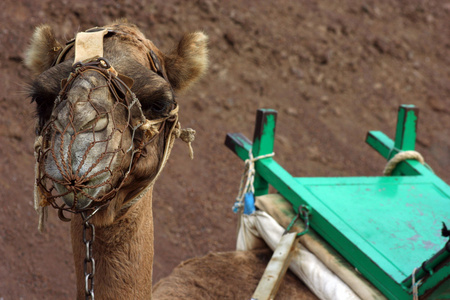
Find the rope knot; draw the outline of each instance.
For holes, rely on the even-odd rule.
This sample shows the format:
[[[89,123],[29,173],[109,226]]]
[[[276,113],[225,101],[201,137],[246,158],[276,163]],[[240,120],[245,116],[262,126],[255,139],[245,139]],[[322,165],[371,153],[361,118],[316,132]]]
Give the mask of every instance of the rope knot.
[[[236,213],[240,211],[240,209],[243,205],[244,198],[246,193],[250,193],[254,194],[254,185],[253,187],[255,172],[255,168],[254,163],[259,160],[266,158],[273,157],[276,153],[271,153],[254,157],[251,148],[249,151],[249,158],[245,160],[245,168],[243,173],[241,177],[241,180],[238,195],[236,198],[236,200],[232,210]]]
[[[159,130],[157,126],[159,123],[155,123],[149,120],[145,120],[147,121],[141,125],[140,128],[142,130],[145,132],[145,137],[149,140],[153,137],[159,134]]]
[[[195,136],[196,132],[194,129],[190,128],[180,129],[181,125],[179,125],[175,128],[174,133],[174,135],[178,138],[179,138],[184,142],[188,144],[190,153],[189,154],[191,159],[194,159],[194,152],[192,147],[192,143],[195,139]]]
[[[187,129],[181,129],[179,133],[179,138],[184,141],[184,142],[189,143],[193,142],[195,140],[195,136],[196,132],[194,129],[190,128],[185,128]]]

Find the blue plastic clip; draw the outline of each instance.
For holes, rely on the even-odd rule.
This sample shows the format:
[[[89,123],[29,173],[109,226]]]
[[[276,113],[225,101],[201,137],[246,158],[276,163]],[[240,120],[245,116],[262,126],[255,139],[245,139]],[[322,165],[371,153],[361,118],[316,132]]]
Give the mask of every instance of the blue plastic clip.
[[[245,194],[244,201],[244,214],[250,215],[251,214],[255,211],[255,203],[254,194],[250,192],[248,192]]]

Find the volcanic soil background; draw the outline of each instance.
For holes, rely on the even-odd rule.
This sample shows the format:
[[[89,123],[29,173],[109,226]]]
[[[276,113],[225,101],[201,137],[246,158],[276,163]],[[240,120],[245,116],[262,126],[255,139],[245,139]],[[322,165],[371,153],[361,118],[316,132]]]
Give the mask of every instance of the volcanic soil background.
[[[31,74],[23,65],[24,51],[36,26],[45,23],[51,24],[62,42],[73,38],[77,31],[104,25],[122,16],[136,24],[162,50],[170,50],[184,32],[202,30],[209,35],[210,67],[206,76],[188,92],[178,95],[181,125],[196,129],[195,159],[190,161],[186,144],[177,142],[163,174],[156,184],[154,196],[155,242],[154,281],[168,275],[175,266],[185,259],[215,251],[233,251],[235,244],[236,218],[231,209],[238,190],[243,163],[223,145],[227,132],[241,132],[252,139],[256,109],[272,108],[278,111],[275,148],[276,160],[295,176],[353,176],[380,175],[386,162],[364,142],[368,130],[381,130],[393,138],[395,129],[397,111],[399,104],[413,104],[420,108],[417,148],[437,174],[448,183],[450,179],[450,1],[437,0],[369,1],[354,0],[292,1],[220,1],[210,0],[188,1],[134,1],[2,0],[0,7],[0,299],[71,299],[76,291],[69,234],[69,224],[61,222],[53,210],[50,214],[47,233],[41,234],[37,232],[37,216],[33,208],[34,160],[34,106],[25,93]]]

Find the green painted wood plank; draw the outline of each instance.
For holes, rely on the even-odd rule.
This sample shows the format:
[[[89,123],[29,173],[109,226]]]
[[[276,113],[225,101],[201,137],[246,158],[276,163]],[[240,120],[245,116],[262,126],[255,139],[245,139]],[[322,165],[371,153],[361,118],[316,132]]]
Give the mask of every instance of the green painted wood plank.
[[[387,135],[380,131],[369,131],[366,138],[366,143],[368,144],[375,150],[383,157],[388,160],[389,158],[393,156],[399,152],[399,150],[394,148],[394,143]]]
[[[312,216],[310,220],[310,226],[324,238],[335,249],[345,257],[352,265],[362,265],[358,270],[382,292],[390,299],[409,299],[410,295],[400,286],[396,283],[368,257],[361,252],[354,244],[350,243],[344,235],[335,228],[334,224],[330,224],[328,220],[318,213],[329,209],[301,184],[277,163],[272,159],[264,159],[255,167],[258,173],[271,183],[271,185],[293,204],[295,210],[298,212],[298,207],[305,204],[311,207]],[[244,138],[242,134],[228,134],[226,140],[225,144],[243,160],[248,159],[248,152],[251,148],[251,144],[248,143],[248,139]],[[233,140],[237,141],[234,144]]]
[[[388,160],[401,151],[395,147],[393,141],[383,133],[378,131],[369,131],[366,138],[366,143]],[[422,175],[425,168],[421,168],[423,167],[420,163],[415,160],[407,160],[400,163],[397,168],[401,168],[400,173],[395,175],[406,175],[410,176],[415,175]],[[426,172],[429,172],[428,168]]]
[[[398,118],[396,130],[395,148],[404,151],[411,150],[415,150],[416,136],[416,132],[418,116],[418,109],[413,105],[400,105],[398,112]]]
[[[359,177],[333,178],[298,178],[296,179],[330,209],[321,214],[326,218],[356,245],[363,252],[400,284],[410,275],[413,269],[420,266],[424,261],[429,259],[445,245],[446,239],[440,236],[443,221],[450,224],[450,195],[443,192],[431,182],[424,182],[422,177],[371,177],[367,178]],[[348,233],[354,232],[355,236]]]
[[[435,300],[450,299],[450,277],[446,277],[448,278],[442,282],[437,289],[430,293],[427,298],[429,300]],[[449,274],[450,274],[450,270],[446,273]]]
[[[252,149],[252,154],[254,158],[264,155],[273,153],[276,122],[277,111],[270,109],[261,109],[257,110],[253,142]],[[264,195],[268,193],[269,187],[268,182],[257,173],[255,175],[254,182],[255,196]],[[258,164],[257,160],[254,165]]]
[[[421,285],[419,291],[419,295],[423,295],[430,291],[437,297],[433,299],[450,299],[443,296],[446,294],[440,294],[438,298],[437,296],[439,294],[433,291],[439,284],[450,284],[450,259],[447,258],[446,262],[442,265],[440,265],[438,270],[434,270],[432,276],[425,277],[421,280],[424,280]],[[408,280],[402,284],[405,286],[411,286],[411,281],[409,277]],[[445,254],[448,255],[447,250]]]
[[[334,215],[333,211],[310,191],[307,185],[319,182],[334,180],[333,185],[341,185],[353,180],[354,178],[295,178],[292,176],[272,159],[264,159],[257,168],[257,171],[265,178],[287,199],[293,204],[295,210],[300,205],[305,204],[311,206],[312,216],[310,220],[311,226],[314,229],[353,265],[357,266],[358,270],[382,292],[390,299],[409,299],[411,296],[409,292],[409,286],[404,288],[399,283],[400,277],[395,280],[384,271],[374,261],[380,262],[383,264],[390,264],[389,260],[379,253],[374,253],[373,257],[369,257],[363,253],[355,243],[349,242],[355,240],[360,241],[364,241],[359,234],[354,232],[350,229],[346,235],[342,234],[338,229],[347,226],[345,220],[333,220],[332,225],[325,216]],[[228,134],[226,143],[240,158],[244,160],[248,158],[248,152],[251,148],[251,142],[241,134]],[[423,178],[419,178],[419,176],[406,176],[404,177],[358,177],[361,183],[370,184],[375,182],[388,183],[398,180],[404,183],[413,184],[420,183]],[[393,266],[394,277],[400,273],[405,278],[405,271],[397,270]],[[441,274],[442,278],[446,277],[445,269]],[[239,141],[233,144],[232,140]]]
[[[407,160],[398,164],[397,170],[399,174],[397,175],[412,176],[417,175],[421,175],[425,178],[422,179],[433,183],[446,193],[449,193],[450,189],[447,183],[446,183],[429,168],[421,164],[415,160]],[[393,156],[400,151],[394,147],[394,142],[388,137],[384,133],[377,131],[370,131],[367,135],[366,141],[370,146],[384,157],[384,158],[388,159],[389,156]],[[391,152],[395,154],[392,155],[388,154]]]
[[[434,270],[433,276],[426,276],[423,266],[416,273],[417,280],[425,275],[419,294],[426,292],[448,277],[450,272],[450,260],[448,251],[441,249],[446,240],[439,235],[440,229],[436,224],[443,221],[449,223],[450,212],[447,208],[450,197],[450,187],[431,171],[415,160],[406,160],[397,166],[393,174],[406,176],[330,178],[294,178],[272,159],[264,159],[255,163],[258,179],[262,184],[258,192],[265,195],[269,183],[293,204],[295,211],[299,205],[308,205],[312,211],[311,226],[315,230],[390,299],[407,299],[411,297],[411,279],[410,272],[422,262],[428,260],[426,266]],[[368,133],[367,142],[388,160],[400,151],[413,150],[415,146],[418,109],[411,105],[403,105],[399,109],[395,143],[381,132],[373,131]],[[276,116],[276,112],[272,110],[258,111],[253,147],[250,141],[241,134],[228,134],[226,141],[227,146],[243,159],[247,159],[250,149],[254,156],[269,153],[273,150],[275,119],[269,122],[266,115]],[[386,233],[391,234],[386,242]],[[402,251],[409,252],[405,256]],[[262,148],[269,149],[261,152]]]

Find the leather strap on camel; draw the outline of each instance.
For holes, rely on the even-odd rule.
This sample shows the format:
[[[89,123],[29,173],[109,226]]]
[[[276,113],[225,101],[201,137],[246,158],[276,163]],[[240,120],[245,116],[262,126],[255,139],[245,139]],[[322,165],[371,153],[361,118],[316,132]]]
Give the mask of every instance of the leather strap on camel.
[[[103,57],[103,38],[118,34],[121,35],[131,36],[129,34],[124,32],[115,30],[110,28],[95,27],[79,33],[75,38],[67,42],[64,48],[55,50],[59,52],[52,66],[54,66],[64,61],[67,54],[73,47],[77,48],[76,52],[80,53],[74,58],[74,63],[95,57]],[[147,57],[149,61],[150,67],[153,71],[162,77],[169,83],[168,77],[163,66],[161,64],[153,49],[149,48],[148,50]],[[84,42],[79,42],[82,38]],[[79,41],[77,45],[77,40]]]

